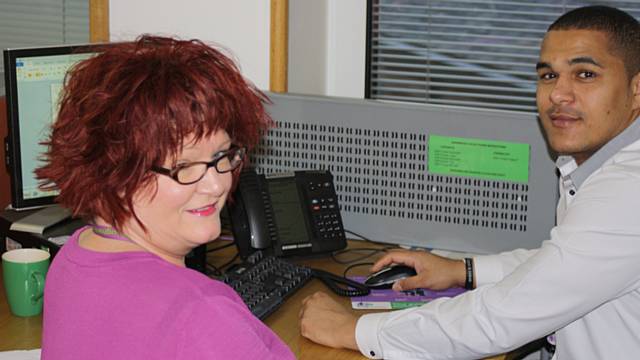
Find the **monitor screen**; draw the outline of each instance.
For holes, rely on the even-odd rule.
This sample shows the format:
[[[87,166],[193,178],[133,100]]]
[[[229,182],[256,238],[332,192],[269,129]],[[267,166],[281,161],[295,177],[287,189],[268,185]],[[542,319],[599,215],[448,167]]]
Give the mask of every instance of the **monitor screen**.
[[[39,190],[34,171],[41,163],[41,156],[47,148],[40,143],[45,140],[50,130],[50,126],[55,120],[58,112],[59,100],[66,73],[74,64],[95,54],[96,49],[88,45],[66,45],[49,47],[12,49],[4,50],[4,63],[8,126],[8,136],[5,147],[7,154],[6,160],[11,179],[12,207],[16,209],[23,209],[54,204],[56,192]]]

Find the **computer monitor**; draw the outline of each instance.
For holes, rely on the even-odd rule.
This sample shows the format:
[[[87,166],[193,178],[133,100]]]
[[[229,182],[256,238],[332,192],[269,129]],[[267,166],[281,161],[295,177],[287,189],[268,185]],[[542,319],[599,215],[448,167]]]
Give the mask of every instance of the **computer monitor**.
[[[11,205],[13,209],[22,210],[55,205],[56,191],[44,191],[38,188],[38,181],[35,177],[34,170],[41,165],[41,156],[46,149],[41,143],[45,140],[58,113],[59,99],[67,71],[78,62],[94,55],[99,50],[94,45],[70,45],[9,49],[3,50],[7,109],[8,136],[5,140],[6,157],[5,161],[10,175],[12,200]],[[54,208],[45,210],[54,217],[44,221],[57,222],[69,215],[65,210],[60,212]]]

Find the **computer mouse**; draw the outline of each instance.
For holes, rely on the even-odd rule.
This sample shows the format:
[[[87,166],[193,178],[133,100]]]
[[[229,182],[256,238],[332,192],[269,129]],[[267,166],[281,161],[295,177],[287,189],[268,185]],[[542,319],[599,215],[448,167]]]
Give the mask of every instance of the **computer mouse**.
[[[386,267],[370,275],[365,279],[364,284],[368,287],[374,289],[386,289],[391,288],[395,281],[416,275],[415,269],[411,267],[403,265],[394,265],[396,266]]]

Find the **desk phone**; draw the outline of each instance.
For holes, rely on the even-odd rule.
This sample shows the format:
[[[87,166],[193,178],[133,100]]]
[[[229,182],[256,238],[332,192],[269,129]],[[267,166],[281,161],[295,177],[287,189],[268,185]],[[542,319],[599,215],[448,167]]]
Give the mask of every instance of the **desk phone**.
[[[331,173],[325,170],[298,171],[271,175],[258,174],[252,169],[246,169],[241,173],[238,187],[228,206],[229,215],[232,229],[241,257],[245,258],[253,251],[258,249],[270,252],[277,256],[305,255],[329,252],[346,248],[346,239],[337,197]]]

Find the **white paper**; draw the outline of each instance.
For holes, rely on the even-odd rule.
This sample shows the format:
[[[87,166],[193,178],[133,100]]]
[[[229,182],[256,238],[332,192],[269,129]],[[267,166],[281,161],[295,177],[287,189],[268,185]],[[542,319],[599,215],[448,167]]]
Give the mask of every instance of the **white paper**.
[[[24,350],[8,351],[4,351],[0,352],[0,360],[39,360],[41,356],[41,349],[34,349],[32,350]]]
[[[54,237],[49,237],[48,240],[49,241],[59,246],[61,246],[65,244],[70,237],[69,235],[64,235],[60,236]]]

